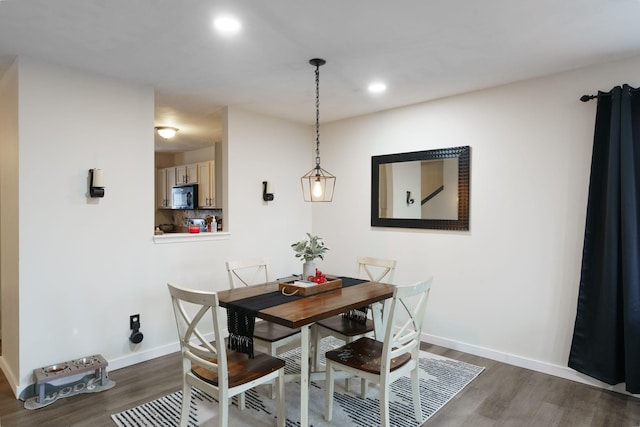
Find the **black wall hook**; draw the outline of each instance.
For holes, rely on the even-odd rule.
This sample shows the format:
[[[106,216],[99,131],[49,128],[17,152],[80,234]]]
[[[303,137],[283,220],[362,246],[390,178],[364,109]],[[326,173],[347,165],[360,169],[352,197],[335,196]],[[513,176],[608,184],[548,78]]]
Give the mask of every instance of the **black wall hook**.
[[[263,181],[263,200],[268,202],[269,201],[273,201],[274,199],[274,194],[272,193],[267,193],[267,181]]]
[[[411,193],[412,192],[408,191],[406,193],[406,203],[409,205],[413,204],[415,200],[412,198],[411,197]]]

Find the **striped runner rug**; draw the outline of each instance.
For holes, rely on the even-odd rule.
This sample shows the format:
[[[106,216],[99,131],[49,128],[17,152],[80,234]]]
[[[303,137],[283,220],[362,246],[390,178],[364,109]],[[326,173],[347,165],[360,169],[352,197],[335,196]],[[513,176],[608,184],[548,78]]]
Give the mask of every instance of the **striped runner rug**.
[[[360,389],[359,380],[353,380],[350,393],[344,389],[345,380],[336,380],[334,398],[333,421],[324,421],[324,381],[312,382],[310,387],[309,418],[311,426],[337,426],[376,427],[380,426],[379,411],[378,386],[370,384],[366,399],[361,399],[358,394]],[[422,414],[424,422],[462,390],[482,372],[484,368],[426,352],[421,351],[419,365]],[[120,427],[171,427],[179,425],[182,392],[178,391],[161,398],[111,416],[116,425]],[[275,426],[275,401],[269,398],[268,387],[263,385],[246,392],[246,410],[240,411],[234,402],[230,412],[230,425],[263,426]],[[393,427],[414,427],[421,425],[414,420],[411,394],[410,377],[398,378],[391,386],[390,421]],[[192,393],[191,410],[193,417],[190,427],[217,425],[217,404],[215,400],[195,388]],[[300,392],[299,383],[285,383],[287,414],[287,426],[299,425]],[[278,356],[286,360],[286,372],[299,372],[300,349],[295,349]],[[343,343],[331,336],[322,341],[322,353]]]

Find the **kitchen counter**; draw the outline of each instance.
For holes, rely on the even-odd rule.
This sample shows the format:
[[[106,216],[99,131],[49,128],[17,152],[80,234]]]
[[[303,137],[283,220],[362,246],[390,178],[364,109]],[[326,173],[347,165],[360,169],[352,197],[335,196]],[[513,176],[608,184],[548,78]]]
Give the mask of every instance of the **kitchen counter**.
[[[174,243],[197,242],[219,240],[228,240],[231,234],[228,232],[208,232],[194,233],[171,232],[167,233],[155,235],[154,234],[153,239],[156,244]]]

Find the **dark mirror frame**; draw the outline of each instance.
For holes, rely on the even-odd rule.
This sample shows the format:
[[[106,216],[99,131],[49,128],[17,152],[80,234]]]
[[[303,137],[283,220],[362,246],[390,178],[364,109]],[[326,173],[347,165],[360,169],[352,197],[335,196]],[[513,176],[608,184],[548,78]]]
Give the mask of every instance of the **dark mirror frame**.
[[[469,230],[469,206],[470,184],[470,146],[447,148],[376,156],[372,156],[371,171],[371,226],[380,227],[419,228],[428,229],[453,230]],[[458,219],[453,220],[445,219],[422,219],[400,218],[379,218],[379,168],[380,164],[428,160],[443,159],[458,158]]]

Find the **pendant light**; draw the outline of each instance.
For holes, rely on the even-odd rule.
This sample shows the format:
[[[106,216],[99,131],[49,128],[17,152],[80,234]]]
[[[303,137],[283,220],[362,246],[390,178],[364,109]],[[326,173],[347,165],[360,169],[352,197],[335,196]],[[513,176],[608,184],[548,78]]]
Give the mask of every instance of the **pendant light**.
[[[315,167],[305,174],[301,179],[303,195],[305,201],[310,202],[332,202],[336,179],[336,177],[320,167],[320,155],[319,146],[320,142],[319,131],[319,67],[327,62],[323,59],[316,58],[310,60],[309,63],[316,67],[315,73],[316,91],[316,152]]]

